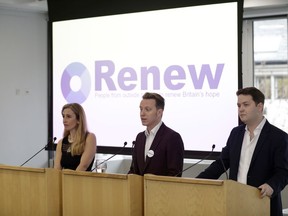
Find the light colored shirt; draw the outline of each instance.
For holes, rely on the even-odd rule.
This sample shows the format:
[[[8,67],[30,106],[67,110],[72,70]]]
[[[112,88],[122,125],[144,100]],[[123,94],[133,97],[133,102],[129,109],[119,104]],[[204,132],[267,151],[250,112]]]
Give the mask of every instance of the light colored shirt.
[[[255,148],[260,135],[262,129],[266,121],[266,120],[264,117],[263,119],[255,129],[252,135],[249,131],[246,125],[244,137],[242,145],[241,154],[239,164],[238,172],[237,181],[244,184],[247,184],[247,176],[250,165]]]
[[[146,157],[150,148],[155,137],[157,132],[162,124],[162,121],[160,121],[150,132],[146,129],[145,133],[146,137],[145,147],[144,156],[145,161],[146,161]]]

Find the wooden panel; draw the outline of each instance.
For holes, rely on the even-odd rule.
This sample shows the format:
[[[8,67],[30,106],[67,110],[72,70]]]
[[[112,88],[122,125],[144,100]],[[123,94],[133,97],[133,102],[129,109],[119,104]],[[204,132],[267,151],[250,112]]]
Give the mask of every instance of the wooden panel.
[[[102,215],[109,216],[122,216],[132,216],[143,215],[143,177],[135,175],[108,174],[102,173],[94,173],[70,171],[63,171],[62,179],[63,195],[63,216],[77,216],[81,215],[90,216]]]
[[[160,215],[174,216],[179,215],[183,216],[187,215],[200,216],[200,215],[207,216],[222,216],[225,209],[222,201],[224,198],[224,193],[222,189],[223,185],[223,181],[214,180],[216,181],[197,180],[181,178],[148,176],[145,175],[144,180],[144,184],[145,190],[144,194],[145,204],[145,216]],[[215,203],[216,201],[218,205],[211,205],[211,203]]]
[[[61,198],[60,180],[61,176],[59,171],[50,169],[27,168],[7,166],[0,166],[0,215],[19,216],[19,215],[23,216],[40,215],[47,216],[54,215],[56,216],[61,215],[61,206],[59,197]]]
[[[177,215],[186,216],[233,216],[256,216],[254,215],[268,216],[270,211],[270,204],[268,198],[260,199],[259,193],[258,189],[229,180],[208,180],[202,179],[182,178],[148,175],[144,175],[144,216],[150,216],[154,215],[161,216],[173,216]]]
[[[270,200],[267,196],[263,199],[260,198],[260,193],[258,189],[254,187],[246,185],[231,180],[228,180],[224,181],[224,189],[226,194],[226,198],[225,205],[227,209],[227,214],[225,215],[241,216],[245,215],[249,216],[253,216],[257,215],[262,216],[269,216],[270,214]]]

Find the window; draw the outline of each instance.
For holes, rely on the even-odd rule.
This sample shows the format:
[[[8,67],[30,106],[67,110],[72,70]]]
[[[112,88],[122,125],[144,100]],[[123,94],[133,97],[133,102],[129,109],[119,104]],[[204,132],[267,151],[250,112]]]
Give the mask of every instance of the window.
[[[254,86],[260,89],[266,95],[265,114],[269,122],[288,132],[288,82],[287,51],[287,17],[283,18],[279,18],[255,20],[253,22],[253,46],[254,68]]]

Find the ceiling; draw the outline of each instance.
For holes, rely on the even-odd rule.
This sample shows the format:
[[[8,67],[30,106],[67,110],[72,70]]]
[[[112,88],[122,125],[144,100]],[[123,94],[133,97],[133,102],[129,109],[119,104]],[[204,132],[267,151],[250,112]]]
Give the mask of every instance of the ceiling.
[[[47,0],[0,0],[0,9],[2,8],[18,10],[25,11],[30,11],[41,12],[46,13],[48,10],[47,4]]]
[[[47,4],[47,0],[0,0],[0,8],[8,8],[13,9],[30,11],[41,12],[46,13],[48,10]],[[286,6],[288,5],[288,1],[286,0],[244,0],[244,9],[251,8],[258,8],[277,7]]]

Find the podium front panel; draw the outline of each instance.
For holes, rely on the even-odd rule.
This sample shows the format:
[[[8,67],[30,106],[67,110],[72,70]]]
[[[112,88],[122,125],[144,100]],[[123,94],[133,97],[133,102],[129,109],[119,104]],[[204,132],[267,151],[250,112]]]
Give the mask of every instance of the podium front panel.
[[[15,216],[25,216],[38,215],[49,216],[53,215],[57,216],[62,214],[61,203],[61,189],[60,187],[61,179],[60,171],[52,169],[19,167],[9,166],[0,166],[0,215]]]
[[[81,215],[90,216],[98,216],[96,215],[107,216],[139,216],[143,215],[143,177],[135,175],[109,174],[105,173],[95,173],[70,171],[63,171],[62,177],[63,197],[63,216],[77,216]]]
[[[158,215],[173,216],[179,215],[183,216],[187,215],[196,216],[224,216],[225,208],[223,201],[224,200],[223,181],[202,181],[200,180],[196,181],[191,179],[189,180],[182,178],[144,175],[144,196],[145,206],[144,211],[146,216]],[[212,204],[217,202],[217,205]]]
[[[185,216],[263,216],[269,216],[270,212],[270,204],[268,198],[261,199],[259,195],[259,190],[253,187],[241,184],[231,180],[211,180],[201,179],[185,178],[171,177],[148,175],[144,175],[144,216],[151,216],[155,215],[160,216],[174,216],[178,215]]]

